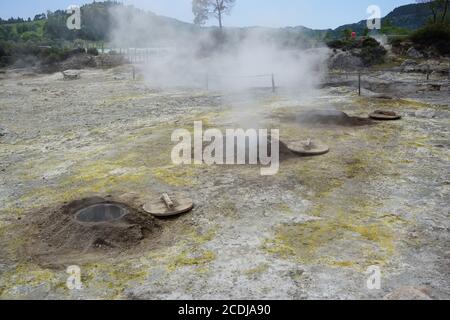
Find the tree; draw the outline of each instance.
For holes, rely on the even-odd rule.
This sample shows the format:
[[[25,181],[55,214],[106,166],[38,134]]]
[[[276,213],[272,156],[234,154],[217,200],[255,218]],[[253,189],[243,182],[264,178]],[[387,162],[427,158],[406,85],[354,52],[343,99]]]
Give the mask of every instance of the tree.
[[[437,21],[437,14],[438,10],[437,5],[437,1],[433,0],[415,0],[418,2],[416,3],[428,4],[428,6],[432,14],[433,18],[433,23],[436,23]]]
[[[363,36],[366,37],[368,36],[370,32],[369,28],[366,27],[363,32]]]
[[[342,31],[343,33],[343,35],[346,40],[350,40],[352,36],[352,30],[349,28],[347,28]]]
[[[220,30],[223,28],[223,16],[230,13],[236,2],[236,0],[193,0],[192,5],[192,10],[195,17],[194,22],[195,24],[202,25],[206,23],[210,16],[215,16],[219,23]]]
[[[34,21],[45,20],[46,18],[46,14],[44,13],[40,14],[35,15],[34,20]]]
[[[447,14],[448,14],[448,12],[450,4],[450,0],[446,0],[444,6],[444,8],[442,16],[442,22],[445,22]]]
[[[441,20],[440,22],[444,23],[446,20],[450,5],[450,0],[416,0],[417,2],[418,3],[427,4],[433,16],[433,23],[437,23],[438,21],[439,14],[441,11]]]

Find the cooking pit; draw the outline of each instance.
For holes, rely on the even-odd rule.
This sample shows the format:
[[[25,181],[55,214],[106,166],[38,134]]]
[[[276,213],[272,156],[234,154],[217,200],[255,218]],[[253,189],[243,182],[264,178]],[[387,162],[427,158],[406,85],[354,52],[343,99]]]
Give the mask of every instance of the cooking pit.
[[[266,141],[251,141],[246,137],[245,148],[236,145],[236,138],[230,142],[228,137],[225,134],[222,139],[223,143],[223,148],[222,152],[223,156],[223,163],[227,163],[227,143],[234,144],[234,155],[233,162],[237,164],[237,155],[239,152],[245,155],[245,163],[249,164],[250,160],[249,155],[251,150],[256,150],[257,161],[259,164],[261,160],[259,156],[260,154],[260,147],[264,145],[268,149],[261,152],[267,152],[267,156],[270,157],[272,156],[272,137],[268,134]],[[283,161],[298,157],[288,148],[288,146],[282,140],[278,140],[279,150],[279,161]],[[202,141],[202,150],[205,150],[209,146],[211,142]],[[192,145],[191,154],[195,154],[194,146]]]
[[[30,255],[37,259],[40,263],[53,265],[70,257],[70,261],[84,260],[90,254],[97,259],[103,254],[122,253],[140,245],[145,240],[149,238],[154,239],[156,243],[161,230],[160,226],[152,216],[144,212],[137,203],[128,204],[109,198],[94,197],[71,202],[52,209],[45,209],[33,215],[39,220],[30,221],[30,242],[27,247]]]
[[[302,111],[298,113],[284,115],[280,117],[280,120],[284,122],[296,123],[300,124],[304,126],[315,126],[319,125],[324,126],[355,127],[370,125],[375,123],[371,119],[367,118],[351,116],[344,112],[335,110],[328,110],[314,110]]]
[[[111,222],[122,218],[126,215],[128,211],[123,205],[111,203],[99,203],[80,210],[75,214],[75,220],[80,223],[91,223],[93,224],[98,223],[102,223]]]

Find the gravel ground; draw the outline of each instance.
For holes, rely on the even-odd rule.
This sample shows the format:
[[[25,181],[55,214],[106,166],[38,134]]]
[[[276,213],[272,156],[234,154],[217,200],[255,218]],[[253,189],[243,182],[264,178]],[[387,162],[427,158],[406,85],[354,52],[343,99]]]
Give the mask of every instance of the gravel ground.
[[[450,298],[449,267],[449,205],[450,115],[448,91],[425,93],[390,100],[356,96],[353,89],[338,86],[321,89],[307,99],[300,94],[255,90],[248,94],[222,94],[185,88],[165,90],[149,87],[141,80],[132,81],[128,66],[107,70],[82,70],[80,80],[62,81],[62,74],[36,75],[10,71],[0,76],[0,297],[19,299],[191,299],[380,299],[393,292],[409,297],[413,288],[434,299]],[[44,266],[28,249],[35,226],[31,223],[44,208],[57,208],[66,202],[93,196],[112,196],[137,206],[163,192],[182,192],[194,199],[196,206],[192,212],[176,219],[161,222],[159,237],[145,239],[133,249],[114,253],[94,252],[73,252],[64,257],[56,257],[53,266]],[[317,137],[331,146],[331,153],[315,158],[294,158],[282,162],[277,176],[262,177],[258,166],[174,166],[170,159],[172,131],[178,128],[192,129],[194,121],[202,120],[205,127],[232,128],[248,123],[248,119],[270,128],[279,128],[282,141]],[[294,121],[279,121],[306,109],[335,109],[356,116],[364,116],[377,109],[395,110],[403,115],[402,121],[355,127],[300,125]],[[66,288],[67,266],[80,265],[83,287],[80,291]],[[381,271],[381,290],[369,290],[366,285],[368,266],[378,266]]]

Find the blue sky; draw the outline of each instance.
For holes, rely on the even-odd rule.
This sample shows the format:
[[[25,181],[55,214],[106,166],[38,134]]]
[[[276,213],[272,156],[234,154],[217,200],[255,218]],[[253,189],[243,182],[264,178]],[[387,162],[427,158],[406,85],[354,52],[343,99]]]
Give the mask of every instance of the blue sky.
[[[238,0],[231,16],[225,19],[225,26],[260,26],[277,27],[301,25],[317,29],[334,28],[343,24],[357,22],[367,17],[366,10],[369,5],[377,5],[382,9],[382,17],[398,6],[415,2],[412,0]],[[72,4],[80,4],[94,2],[86,0],[0,0],[0,17],[7,18],[12,16],[31,17],[38,13],[67,7]],[[192,22],[191,0],[122,0],[126,4],[132,4],[140,8],[150,10],[158,14],[172,17],[187,22]]]

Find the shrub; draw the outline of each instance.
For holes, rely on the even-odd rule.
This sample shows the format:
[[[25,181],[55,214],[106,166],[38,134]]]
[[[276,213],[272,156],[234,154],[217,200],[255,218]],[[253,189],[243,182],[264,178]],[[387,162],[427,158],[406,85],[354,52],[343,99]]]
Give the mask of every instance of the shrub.
[[[26,42],[29,41],[37,41],[41,38],[39,36],[36,32],[32,31],[26,31],[28,32],[24,32],[21,36],[22,41]]]
[[[42,61],[44,65],[53,65],[59,62],[60,61],[60,57],[57,53],[53,52],[46,56],[45,56],[43,60]]]
[[[87,54],[95,56],[98,56],[99,54],[98,50],[95,48],[88,48],[87,53]]]
[[[362,46],[364,48],[376,48],[380,46],[380,43],[375,39],[371,37],[370,37],[363,39]]]
[[[362,41],[354,40],[337,40],[327,43],[328,46],[333,49],[340,49],[344,51],[349,51],[354,56],[361,58],[365,66],[370,66],[383,63],[387,51],[376,39],[369,37],[365,37]]]
[[[7,48],[6,43],[0,42],[0,57],[6,56],[7,54],[8,49]]]
[[[439,53],[443,55],[450,55],[450,23],[438,23],[436,24],[429,24],[413,33],[410,38],[416,47],[420,49],[435,49]]]
[[[361,51],[359,55],[362,60],[365,66],[370,66],[383,63],[387,51],[378,41],[373,38],[369,37],[369,38],[364,39],[361,45]]]
[[[25,42],[0,41],[0,66],[6,66],[14,64],[18,62],[25,65],[34,65],[39,62],[47,66],[53,66],[65,60],[74,55],[87,53],[84,49],[72,49],[72,50],[59,47],[57,43],[42,42],[38,42],[31,40]]]
[[[392,38],[389,40],[389,44],[393,47],[398,47],[402,45],[403,41],[403,39],[398,37],[394,38]]]
[[[77,48],[70,50],[68,53],[69,56],[72,56],[80,54],[85,54],[86,52],[87,51],[83,48]]]
[[[53,47],[49,49],[43,49],[38,55],[41,59],[42,63],[45,65],[54,65],[69,58],[71,54],[69,53],[71,52],[66,49],[64,49]]]
[[[328,41],[327,45],[329,48],[334,49],[340,49],[344,47],[344,41],[340,40],[334,40],[329,42]]]
[[[361,57],[365,66],[370,66],[383,63],[385,61],[384,59],[387,52],[382,46],[377,46],[379,47],[365,47],[361,49],[360,57]]]
[[[353,49],[358,47],[359,45],[360,47],[360,43],[359,41],[350,39],[351,40],[345,40],[339,39],[341,40],[334,40],[327,43],[327,46],[332,49],[340,49],[345,51]]]

